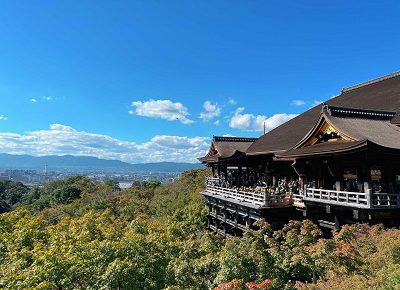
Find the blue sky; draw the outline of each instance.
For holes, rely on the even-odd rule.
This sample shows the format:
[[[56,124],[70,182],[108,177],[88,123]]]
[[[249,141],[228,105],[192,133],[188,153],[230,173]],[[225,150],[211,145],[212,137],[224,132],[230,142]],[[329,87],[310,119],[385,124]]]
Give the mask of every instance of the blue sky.
[[[265,119],[268,130],[308,109],[313,103],[327,99],[339,93],[341,88],[399,70],[400,50],[399,25],[400,1],[149,1],[1,1],[0,20],[0,152],[37,155],[56,154],[88,155],[132,162],[143,162],[169,160],[194,162],[196,157],[206,151],[212,135],[259,136]]]

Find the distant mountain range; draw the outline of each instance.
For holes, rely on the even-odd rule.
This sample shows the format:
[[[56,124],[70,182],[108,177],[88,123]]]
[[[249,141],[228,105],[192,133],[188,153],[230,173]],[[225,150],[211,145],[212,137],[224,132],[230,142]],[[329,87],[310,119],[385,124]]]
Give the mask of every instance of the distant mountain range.
[[[5,169],[30,169],[43,170],[46,165],[48,170],[102,170],[106,171],[115,170],[127,171],[150,172],[182,172],[186,170],[204,167],[199,163],[188,163],[168,162],[146,163],[132,164],[116,160],[107,160],[94,157],[84,156],[74,156],[70,155],[58,156],[51,155],[38,157],[27,155],[15,155],[3,153],[0,153],[0,168]]]

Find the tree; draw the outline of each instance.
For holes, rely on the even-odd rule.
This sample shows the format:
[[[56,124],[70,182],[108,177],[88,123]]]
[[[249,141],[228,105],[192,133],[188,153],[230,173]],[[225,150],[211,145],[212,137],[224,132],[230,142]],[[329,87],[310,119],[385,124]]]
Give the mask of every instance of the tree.
[[[113,190],[111,191],[120,191],[121,189],[119,185],[119,182],[115,180],[111,179],[105,179],[103,182]]]
[[[16,204],[20,203],[22,199],[26,196],[29,190],[29,188],[21,183],[22,182],[16,182],[8,180],[0,180],[0,213],[10,211]]]
[[[141,186],[147,188],[154,189],[162,184],[161,183],[159,180],[149,180],[147,181],[143,181],[141,184]]]
[[[81,193],[81,190],[73,186],[69,185],[65,185],[61,187],[60,187],[55,190],[53,194],[56,202],[64,204],[72,202],[75,199],[79,198]]]
[[[220,283],[220,282],[229,281],[233,279],[241,279],[245,282],[256,281],[261,281],[270,278],[274,275],[273,271],[274,267],[274,259],[268,250],[267,245],[264,240],[264,235],[267,228],[267,224],[266,226],[257,231],[245,231],[243,238],[234,237],[228,238],[224,247],[222,248],[219,259],[220,265],[220,269],[216,278],[215,282]]]

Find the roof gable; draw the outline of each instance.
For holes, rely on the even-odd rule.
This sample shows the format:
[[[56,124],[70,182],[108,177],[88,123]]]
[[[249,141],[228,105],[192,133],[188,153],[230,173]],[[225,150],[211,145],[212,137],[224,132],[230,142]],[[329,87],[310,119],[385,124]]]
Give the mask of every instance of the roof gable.
[[[400,71],[393,74],[374,80],[342,90],[341,94],[333,98],[326,101],[325,105],[363,110],[391,112],[400,112]],[[313,128],[320,117],[322,105],[318,105],[265,134],[250,146],[246,153],[250,155],[274,154],[278,152],[283,152],[292,148],[303,139],[306,134]],[[390,120],[394,123],[400,123],[400,117],[398,113]]]
[[[235,137],[214,136],[210,146],[210,148],[206,156],[197,159],[200,161],[207,163],[212,162],[216,162],[221,159],[225,159],[235,157],[239,157],[245,154],[245,152],[253,142],[257,140],[257,138]]]
[[[356,141],[355,139],[348,135],[344,132],[342,132],[331,122],[327,116],[326,112],[323,112],[320,118],[313,128],[309,131],[299,143],[294,146],[294,148],[299,148],[308,146],[312,146],[318,144],[328,142],[334,142],[339,140],[344,141]]]

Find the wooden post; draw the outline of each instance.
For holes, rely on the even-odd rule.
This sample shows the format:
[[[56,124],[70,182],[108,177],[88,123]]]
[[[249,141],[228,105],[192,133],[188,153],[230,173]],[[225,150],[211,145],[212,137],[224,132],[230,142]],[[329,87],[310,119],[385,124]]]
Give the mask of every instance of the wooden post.
[[[235,227],[235,234],[237,233],[238,227],[238,209],[236,205],[235,206],[235,213],[234,217]]]
[[[340,230],[341,224],[340,226],[340,221],[337,215],[335,215],[335,230]]]
[[[246,164],[246,175],[245,182],[244,186],[248,186],[249,184],[249,168]]]
[[[224,223],[223,227],[224,237],[226,237],[226,218],[227,220],[226,215],[226,202],[224,202],[223,214],[224,218]]]
[[[249,229],[250,229],[250,216],[248,208],[246,211],[246,228]]]
[[[305,175],[303,174],[302,173],[299,177],[299,189],[303,190],[305,185]]]
[[[243,185],[242,178],[242,166],[238,166],[238,185],[239,187]]]
[[[226,219],[228,219],[226,217],[227,213],[226,206],[226,202],[224,202],[223,214],[224,218],[224,222],[226,223]]]
[[[370,182],[366,181],[364,181],[364,192],[367,193],[369,193],[367,192],[371,189]]]
[[[372,206],[372,189],[369,189],[365,192],[367,192],[367,197],[366,195],[367,199],[367,205],[370,209]]]
[[[211,213],[211,206],[208,202],[207,204],[207,208],[208,212],[207,217],[207,228],[209,228],[211,223],[210,221],[211,217],[210,215]]]
[[[277,186],[278,180],[277,179],[277,175],[276,177],[275,172],[273,176],[272,175],[272,180],[273,186]]]
[[[341,191],[341,181],[339,180],[338,179],[335,183],[336,192],[337,191]]]
[[[268,189],[265,189],[264,196],[264,204],[267,208],[269,201],[269,194],[267,190]]]

